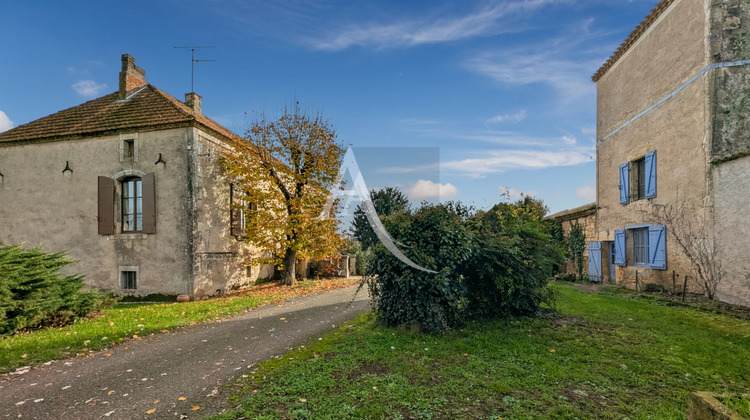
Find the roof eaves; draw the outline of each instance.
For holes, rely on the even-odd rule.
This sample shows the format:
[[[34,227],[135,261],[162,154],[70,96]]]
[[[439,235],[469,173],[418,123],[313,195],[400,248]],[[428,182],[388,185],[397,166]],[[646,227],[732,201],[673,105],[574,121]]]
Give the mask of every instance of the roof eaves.
[[[601,78],[635,43],[646,31],[662,14],[676,0],[662,0],[653,8],[647,16],[643,19],[614,52],[597,71],[591,78],[593,82],[598,82]]]

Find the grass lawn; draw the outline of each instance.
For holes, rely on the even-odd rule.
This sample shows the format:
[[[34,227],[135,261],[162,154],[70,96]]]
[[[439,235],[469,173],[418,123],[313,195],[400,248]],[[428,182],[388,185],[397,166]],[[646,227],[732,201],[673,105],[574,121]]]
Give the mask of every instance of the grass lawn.
[[[277,286],[275,282],[252,287],[241,292],[223,297],[189,303],[133,304],[121,304],[62,328],[53,328],[8,336],[0,337],[0,373],[7,372],[21,366],[31,366],[51,360],[69,357],[77,354],[83,356],[90,352],[136,339],[148,334],[165,333],[182,326],[220,318],[235,313],[287,298],[291,298],[355,284],[357,280],[337,279],[317,281],[308,280],[297,282],[296,287]]]
[[[657,300],[580,292],[565,285],[555,285],[561,298],[556,306],[559,316],[471,325],[440,337],[377,326],[370,313],[324,338],[260,366],[254,373],[234,385],[240,408],[218,418],[483,418],[528,419],[565,418],[662,419],[685,418],[689,392],[699,390],[742,393],[750,391],[750,322],[690,308],[669,306]]]

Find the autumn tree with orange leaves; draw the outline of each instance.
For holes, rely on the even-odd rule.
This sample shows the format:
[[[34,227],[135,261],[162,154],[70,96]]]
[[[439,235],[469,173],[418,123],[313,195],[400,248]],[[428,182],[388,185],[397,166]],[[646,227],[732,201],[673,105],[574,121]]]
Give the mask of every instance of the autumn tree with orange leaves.
[[[305,110],[296,102],[285,110],[278,120],[269,120],[263,113],[248,127],[244,139],[233,141],[232,150],[223,156],[223,163],[237,190],[244,194],[241,200],[234,200],[234,206],[241,208],[244,219],[242,236],[245,241],[265,251],[264,256],[253,262],[260,263],[272,262],[283,269],[281,284],[292,286],[295,281],[295,262],[299,259],[322,259],[336,255],[343,241],[337,233],[338,220],[334,219],[338,201],[329,202],[329,193],[338,186],[336,180],[344,152],[343,145],[337,142],[337,135],[331,123],[323,118],[320,113]]]

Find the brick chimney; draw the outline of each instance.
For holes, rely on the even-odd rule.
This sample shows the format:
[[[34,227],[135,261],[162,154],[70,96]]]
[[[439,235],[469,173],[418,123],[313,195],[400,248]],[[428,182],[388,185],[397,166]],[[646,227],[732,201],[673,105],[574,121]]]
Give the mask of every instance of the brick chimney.
[[[122,62],[122,69],[119,75],[119,97],[121,100],[126,98],[127,92],[131,90],[146,84],[145,75],[145,71],[135,65],[135,58],[128,54],[124,54],[121,56]]]
[[[185,104],[196,112],[196,113],[201,114],[201,103],[202,97],[193,92],[185,94]]]

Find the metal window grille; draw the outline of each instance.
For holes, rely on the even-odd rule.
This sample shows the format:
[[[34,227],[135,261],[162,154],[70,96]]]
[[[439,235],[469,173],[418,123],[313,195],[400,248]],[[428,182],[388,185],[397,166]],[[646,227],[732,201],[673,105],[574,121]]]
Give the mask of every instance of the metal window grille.
[[[647,265],[649,262],[648,252],[649,246],[649,239],[648,228],[641,228],[632,230],[633,238],[633,247],[634,263],[638,265]]]
[[[137,288],[137,271],[121,271],[121,277],[122,289],[128,289],[133,290]]]

